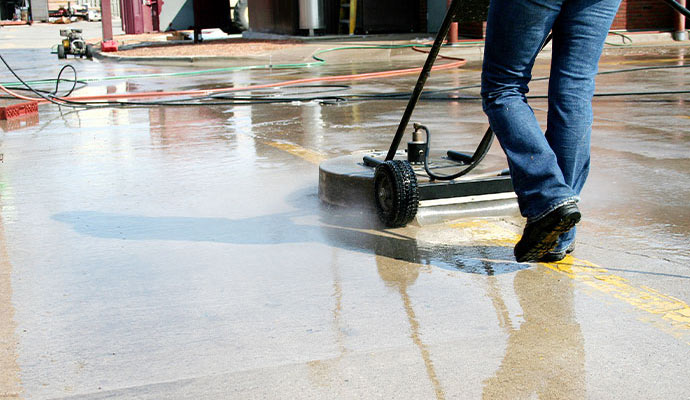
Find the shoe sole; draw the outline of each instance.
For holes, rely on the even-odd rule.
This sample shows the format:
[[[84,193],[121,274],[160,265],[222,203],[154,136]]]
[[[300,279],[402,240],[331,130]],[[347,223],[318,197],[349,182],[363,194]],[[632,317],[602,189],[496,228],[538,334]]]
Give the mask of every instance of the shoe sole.
[[[547,263],[553,263],[561,261],[569,254],[565,252],[561,252],[557,253],[551,251],[547,251],[542,257],[537,260],[538,262]]]
[[[581,215],[578,211],[564,216],[554,228],[549,232],[544,234],[538,239],[536,244],[521,257],[515,259],[519,262],[537,261],[543,257],[547,253],[555,248],[559,236],[573,228],[581,219]]]
[[[542,256],[538,261],[544,263],[551,263],[558,262],[564,259],[568,255],[574,252],[574,247],[568,247],[565,251],[559,252],[549,251]]]

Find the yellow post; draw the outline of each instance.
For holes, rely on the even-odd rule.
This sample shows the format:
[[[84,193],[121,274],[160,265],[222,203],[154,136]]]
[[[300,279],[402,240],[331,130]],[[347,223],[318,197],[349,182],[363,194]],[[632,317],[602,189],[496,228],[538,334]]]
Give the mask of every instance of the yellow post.
[[[350,0],[350,6],[349,27],[349,35],[353,35],[355,30],[356,24],[357,0]]]

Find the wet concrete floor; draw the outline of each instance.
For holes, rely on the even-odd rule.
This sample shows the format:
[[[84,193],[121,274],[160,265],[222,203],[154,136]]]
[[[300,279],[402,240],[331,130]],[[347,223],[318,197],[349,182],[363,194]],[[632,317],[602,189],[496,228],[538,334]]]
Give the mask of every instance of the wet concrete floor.
[[[387,147],[406,103],[396,100],[177,107],[74,110],[43,104],[39,117],[1,125],[0,138],[0,398],[386,398],[417,399],[614,398],[677,399],[690,397],[690,245],[690,130],[689,93],[598,98],[595,102],[592,172],[581,202],[583,213],[575,255],[558,264],[515,264],[511,252],[523,222],[516,218],[466,220],[432,226],[384,230],[371,215],[355,210],[325,208],[317,198],[318,161],[360,150]],[[80,94],[243,85],[312,76],[416,66],[410,61],[372,64],[341,64],[306,70],[248,71],[192,77],[133,79],[89,83]],[[435,149],[471,150],[487,126],[478,101],[448,101],[446,93],[420,104],[414,118],[432,128]],[[687,68],[638,71],[599,76],[599,93],[682,90],[690,87]],[[686,65],[687,48],[677,47],[613,52],[602,59],[601,71],[638,67]],[[334,95],[407,91],[414,85],[414,76],[354,83],[348,88],[298,88],[261,92],[282,96],[312,96],[311,92],[327,90]],[[1,53],[25,79],[53,78],[59,69],[53,54],[13,50]],[[75,60],[80,78],[178,71],[182,69]],[[473,85],[479,80],[477,64],[433,75],[428,89]],[[531,104],[543,121],[546,100],[534,99]],[[547,61],[540,61],[534,76],[547,74]],[[545,83],[534,82],[532,94],[544,94]],[[477,88],[450,94],[473,98]]]

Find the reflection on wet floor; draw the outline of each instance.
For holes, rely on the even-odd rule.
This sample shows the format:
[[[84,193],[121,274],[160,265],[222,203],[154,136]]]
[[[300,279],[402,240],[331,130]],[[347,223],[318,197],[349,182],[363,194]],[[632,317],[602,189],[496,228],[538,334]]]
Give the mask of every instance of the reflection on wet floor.
[[[35,126],[39,124],[39,114],[32,114],[16,118],[12,118],[8,120],[0,120],[0,128],[4,132],[9,132],[23,129]]]
[[[73,111],[42,105],[40,121],[1,126],[0,153],[5,155],[1,173],[0,288],[0,310],[18,310],[0,325],[0,342],[21,343],[0,358],[0,371],[12,371],[7,386],[17,391],[20,366],[24,389],[31,398],[95,395],[101,387],[133,397],[198,384],[198,392],[233,390],[248,398],[274,383],[285,397],[348,397],[414,393],[417,398],[457,398],[469,393],[486,398],[596,398],[617,381],[601,375],[598,364],[626,370],[626,363],[616,358],[622,342],[634,343],[644,355],[658,353],[657,342],[679,366],[687,359],[687,266],[689,257],[687,95],[596,100],[593,171],[581,205],[586,215],[577,251],[631,280],[626,281],[596,264],[573,260],[568,264],[541,266],[514,263],[511,249],[523,221],[507,218],[385,230],[365,211],[334,209],[318,204],[316,164],[322,159],[389,145],[405,103],[399,100],[353,101],[339,104],[312,102],[242,106],[162,107]],[[487,125],[479,103],[451,97],[477,96],[476,87],[420,104],[414,119],[429,125],[434,133],[434,151],[472,149]],[[303,77],[305,71],[253,71],[184,79],[127,80],[93,85],[83,90],[104,93],[179,87],[220,87]],[[601,76],[598,85],[604,91],[635,90],[643,78],[649,89],[688,85],[685,70],[658,70]],[[683,62],[683,50],[654,56],[615,56],[605,59],[601,69]],[[371,81],[333,90],[330,94],[408,91],[415,77],[404,77],[391,81]],[[430,82],[430,88],[467,85],[478,81],[478,69],[439,73]],[[685,389],[682,373],[649,366],[643,378],[627,377],[627,383],[673,381],[676,388]],[[92,75],[167,71],[161,68],[102,64],[87,71]],[[311,95],[328,89],[312,87],[260,93],[275,95]],[[322,74],[365,70],[357,65],[319,70]],[[599,330],[613,316],[626,329]],[[530,102],[542,118],[545,100]],[[151,365],[148,377],[131,367]],[[544,82],[535,82],[532,93],[543,92]],[[548,63],[540,63],[536,71],[546,73]],[[664,383],[657,393],[674,389]],[[626,338],[609,344],[609,336]],[[588,291],[607,297],[603,302]]]
[[[14,319],[15,310],[12,300],[12,265],[9,258],[6,246],[5,229],[2,214],[0,214],[0,398],[13,398],[18,397],[21,390],[20,370],[17,360],[17,346],[18,338],[15,332],[17,325]],[[4,194],[3,187],[0,183],[0,200]]]
[[[492,287],[489,294],[500,316],[499,320],[508,334],[508,342],[504,359],[494,376],[484,381],[483,399],[581,399],[586,397],[585,372],[585,356],[583,338],[574,310],[574,283],[556,274],[550,274],[539,268],[518,271],[514,279],[514,290],[518,297],[522,311],[520,324],[510,320],[498,290]]]
[[[399,292],[409,325],[411,339],[418,348],[430,382],[438,399],[447,398],[443,383],[439,379],[431,353],[420,332],[420,324],[414,309],[414,304],[408,293],[408,288],[414,285],[421,271],[433,266],[448,268],[451,260],[466,257],[466,264],[472,264],[473,255],[482,258],[480,263],[468,266],[459,263],[456,270],[486,276],[485,283],[488,297],[493,305],[499,325],[509,337],[505,356],[494,376],[484,381],[484,399],[515,399],[530,398],[577,399],[585,396],[583,339],[574,312],[574,282],[544,269],[512,263],[490,261],[491,257],[504,257],[512,248],[504,246],[492,246],[480,239],[487,234],[481,232],[481,223],[464,224],[466,229],[474,229],[472,236],[476,242],[468,254],[463,254],[463,247],[454,247],[455,256],[450,255],[451,248],[421,247],[415,239],[399,235],[372,235],[370,240],[359,241],[358,245],[372,248],[377,255],[376,260],[379,277],[389,286]],[[522,311],[517,321],[512,321],[502,296],[501,289],[496,280],[496,271],[503,273],[514,273],[514,290],[518,298]],[[334,239],[336,243],[348,243],[347,237],[340,232]],[[511,264],[510,271],[500,268],[507,268]],[[510,234],[503,240],[509,241]]]
[[[409,323],[412,340],[419,350],[426,370],[426,373],[431,383],[437,399],[445,399],[446,395],[437,375],[428,347],[423,342],[420,331],[420,324],[415,314],[412,302],[408,293],[408,287],[414,284],[417,279],[421,266],[415,264],[402,262],[383,256],[378,256],[376,260],[379,276],[386,284],[397,289],[400,295]]]

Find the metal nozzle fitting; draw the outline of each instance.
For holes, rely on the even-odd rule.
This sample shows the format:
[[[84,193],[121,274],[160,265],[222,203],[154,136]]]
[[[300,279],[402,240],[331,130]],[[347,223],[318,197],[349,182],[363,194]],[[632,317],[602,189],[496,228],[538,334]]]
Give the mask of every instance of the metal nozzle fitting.
[[[412,164],[421,164],[424,162],[426,147],[426,142],[423,138],[424,130],[423,126],[417,123],[413,123],[414,130],[412,136],[412,141],[408,142],[408,162]]]

